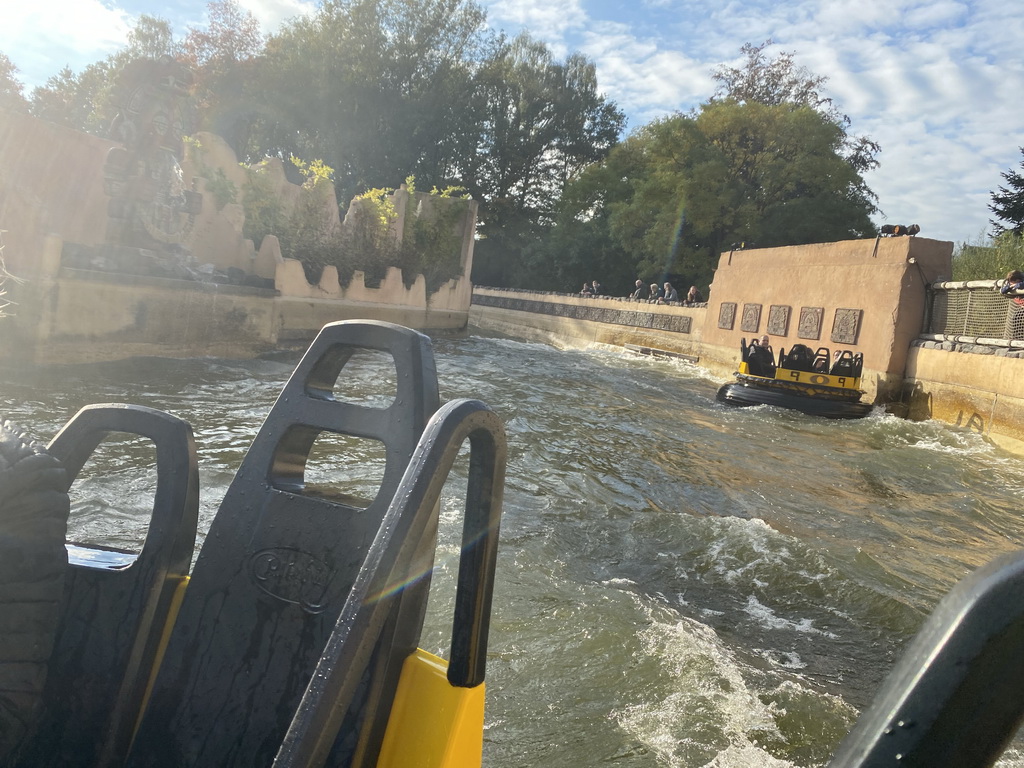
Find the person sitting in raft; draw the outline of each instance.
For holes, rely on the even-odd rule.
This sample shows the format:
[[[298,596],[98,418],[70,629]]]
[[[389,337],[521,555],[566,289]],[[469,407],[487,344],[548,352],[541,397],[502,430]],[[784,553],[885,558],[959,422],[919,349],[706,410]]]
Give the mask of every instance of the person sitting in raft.
[[[703,301],[702,297],[696,286],[691,286],[688,291],[684,303],[687,306],[692,306]]]
[[[1013,270],[1007,274],[1004,283],[1000,289],[1000,293],[1004,295],[1009,295],[1013,292],[1020,291],[1024,291],[1024,273],[1019,270]],[[1018,299],[1023,297],[1013,299],[1018,303],[1024,303]]]
[[[650,294],[649,303],[660,303],[664,295],[664,290],[656,283],[652,283],[650,287]]]
[[[665,282],[663,294],[657,301],[658,304],[678,303],[679,299],[678,293],[674,287],[669,282]]]
[[[1024,272],[1016,269],[1007,274],[1004,283],[1000,288],[1000,294],[1010,297],[1014,305],[1014,311],[1007,319],[1004,334],[1008,339],[1024,339]]]
[[[766,334],[760,341],[756,337],[752,339],[748,348],[746,359],[750,373],[755,376],[774,377],[776,368],[773,351],[768,343],[768,338]]]
[[[593,290],[589,283],[584,282],[581,290],[580,291],[580,296],[593,296]]]
[[[645,300],[649,297],[648,288],[642,280],[638,279],[635,282],[635,290],[631,293],[629,298],[636,300]]]

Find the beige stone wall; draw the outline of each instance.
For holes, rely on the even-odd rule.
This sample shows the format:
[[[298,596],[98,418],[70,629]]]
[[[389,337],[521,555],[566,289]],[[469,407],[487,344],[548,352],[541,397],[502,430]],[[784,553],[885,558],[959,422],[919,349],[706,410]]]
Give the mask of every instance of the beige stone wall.
[[[79,363],[146,355],[170,357],[218,356],[248,358],[274,348],[277,339],[278,319],[272,291],[204,284],[150,277],[64,270],[59,279],[27,281],[11,289],[19,310],[11,317],[2,319],[4,333],[0,337],[0,358],[42,363]]]
[[[57,233],[67,240],[94,246],[105,240],[108,198],[103,191],[103,167],[107,153],[115,143],[0,108],[0,225],[4,246],[3,257],[9,270],[15,275],[30,276],[37,272],[46,235]]]
[[[347,319],[375,319],[429,331],[458,331],[466,327],[469,311],[440,306],[278,295],[277,291],[157,278],[63,269],[56,277],[35,279],[11,286],[10,296],[16,303],[16,313],[0,320],[0,360],[26,361],[40,364],[93,362],[145,355],[168,357],[213,356],[247,358],[282,347],[303,346],[327,323]]]
[[[578,306],[586,310],[603,310],[648,313],[664,317],[685,317],[690,319],[690,333],[677,333],[642,327],[632,324],[628,325],[487,306],[475,302],[470,308],[469,323],[477,327],[548,343],[557,346],[586,346],[594,343],[621,346],[628,344],[664,350],[697,358],[701,353],[700,339],[706,316],[705,307],[660,306],[614,298],[585,298],[569,295],[538,293],[519,291],[511,292],[487,288],[474,288],[474,297],[488,297],[505,298],[510,296],[527,301],[549,303],[570,307]]]
[[[108,197],[103,188],[103,167],[112,142],[0,109],[0,227],[6,265],[11,274],[28,281],[5,286],[16,304],[0,322],[0,357],[63,362],[119,358],[139,354],[172,356],[217,355],[244,357],[270,349],[284,336],[290,343],[312,338],[325,323],[341,319],[376,318],[423,330],[461,330],[467,322],[472,290],[468,276],[472,266],[476,205],[473,201],[450,201],[465,210],[453,226],[462,239],[461,260],[463,274],[428,297],[422,275],[407,289],[398,270],[392,269],[378,287],[367,287],[360,273],[344,288],[340,286],[335,268],[327,268],[317,285],[308,284],[299,262],[283,259],[277,237],[268,234],[258,248],[243,236],[244,213],[239,202],[247,177],[229,146],[214,134],[201,133],[188,143],[182,168],[185,179],[203,194],[202,208],[182,244],[191,250],[196,267],[207,265],[222,272],[232,268],[276,282],[274,291],[104,273],[83,273],[61,268],[61,253],[65,241],[96,247],[106,241]],[[301,188],[287,180],[281,160],[271,159],[260,165],[287,213],[295,206]],[[429,206],[439,204],[428,196],[401,188],[392,196],[399,214],[395,236],[400,236],[406,216],[430,215]],[[239,201],[219,207],[206,182],[219,168],[237,189]],[[342,227],[334,189],[326,185],[322,202],[324,227]]]
[[[903,399],[907,417],[916,420],[935,419],[962,427],[986,436],[998,445],[1017,454],[1024,455],[1024,359],[995,354],[973,354],[917,344],[909,350]]]

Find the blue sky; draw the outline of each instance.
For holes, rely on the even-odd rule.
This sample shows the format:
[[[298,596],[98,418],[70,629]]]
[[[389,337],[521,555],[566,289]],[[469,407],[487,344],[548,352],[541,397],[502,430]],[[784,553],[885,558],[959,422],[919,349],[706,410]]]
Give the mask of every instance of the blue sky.
[[[1024,138],[1024,4],[1016,0],[738,0],[568,0],[481,0],[491,26],[514,34],[524,28],[549,44],[558,57],[580,50],[597,64],[600,89],[626,112],[632,128],[658,117],[697,106],[715,90],[711,73],[718,65],[739,63],[741,45],[774,39],[777,51],[792,51],[798,64],[828,78],[825,91],[852,120],[851,132],[870,136],[881,144],[881,167],[866,176],[879,201],[878,223],[920,224],[922,237],[974,243],[990,230],[989,193],[1003,183],[1001,172],[1020,168]],[[206,0],[44,0],[32,3],[7,1],[0,30],[0,50],[12,60],[27,91],[67,65],[75,71],[119,48],[133,17],[146,12],[169,20],[180,37],[188,26],[205,26]],[[270,33],[295,14],[309,12],[316,4],[300,0],[239,0]]]

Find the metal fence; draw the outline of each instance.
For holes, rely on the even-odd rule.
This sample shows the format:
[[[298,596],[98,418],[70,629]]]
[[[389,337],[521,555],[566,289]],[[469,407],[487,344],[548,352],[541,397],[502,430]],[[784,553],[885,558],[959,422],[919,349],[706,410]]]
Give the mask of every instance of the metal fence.
[[[992,281],[981,281],[933,283],[929,290],[930,300],[922,336],[936,340],[1003,347],[1024,348],[1024,303],[1018,304],[1013,297],[1002,295],[998,289],[1003,284],[1002,280]]]

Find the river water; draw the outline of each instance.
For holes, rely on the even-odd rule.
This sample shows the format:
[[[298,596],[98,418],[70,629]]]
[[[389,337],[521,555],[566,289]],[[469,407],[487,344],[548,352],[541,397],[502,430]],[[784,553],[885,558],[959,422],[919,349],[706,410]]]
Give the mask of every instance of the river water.
[[[836,422],[769,408],[731,410],[713,400],[719,382],[686,362],[635,356],[616,348],[565,350],[510,339],[474,336],[434,340],[442,401],[469,396],[485,401],[501,416],[509,436],[509,459],[487,673],[488,695],[484,765],[496,767],[586,766],[738,768],[823,765],[931,608],[965,573],[1024,542],[1019,490],[1024,463],[972,435],[935,422],[910,423],[877,411],[864,420]],[[205,531],[252,438],[291,371],[294,361],[165,360],[148,358],[105,364],[0,371],[0,411],[44,443],[84,404],[126,401],[165,410],[194,425],[201,472],[201,533]],[[144,535],[153,478],[133,468],[115,445],[96,456],[97,477],[75,483],[72,536],[137,549]],[[445,649],[465,478],[464,459],[446,490],[431,611],[422,645],[435,652]],[[380,377],[371,361],[349,386],[374,398]],[[999,765],[1024,766],[1019,740]],[[365,465],[379,464],[379,457],[366,448]]]

